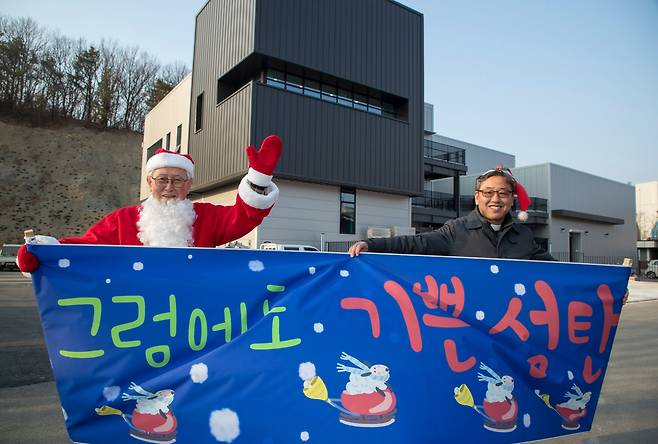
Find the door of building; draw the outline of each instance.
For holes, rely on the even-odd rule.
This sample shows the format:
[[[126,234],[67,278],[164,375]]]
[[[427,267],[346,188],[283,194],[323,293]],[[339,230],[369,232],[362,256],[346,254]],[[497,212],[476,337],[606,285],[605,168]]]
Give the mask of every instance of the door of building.
[[[569,262],[582,262],[583,258],[582,243],[582,233],[578,232],[569,232]]]

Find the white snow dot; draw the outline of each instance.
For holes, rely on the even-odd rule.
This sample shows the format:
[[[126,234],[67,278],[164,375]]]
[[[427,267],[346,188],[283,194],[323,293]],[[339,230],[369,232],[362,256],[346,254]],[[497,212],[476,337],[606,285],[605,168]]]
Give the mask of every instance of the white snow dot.
[[[523,415],[523,423],[526,428],[528,428],[531,424],[531,419],[530,414],[527,413]]]
[[[238,415],[233,411],[227,408],[216,410],[211,413],[209,421],[210,431],[217,441],[230,443],[238,437],[240,433]]]
[[[482,320],[485,318],[485,313],[483,312],[485,311],[479,310],[477,311],[476,312],[476,319],[481,321]]]
[[[315,332],[317,333],[321,333],[324,331],[324,327],[323,324],[318,322],[319,323],[314,323],[314,325],[313,327]]]
[[[143,270],[144,266],[143,263],[139,262],[135,262],[133,265],[133,268],[135,271],[139,271]]]
[[[526,289],[524,285],[520,283],[516,283],[518,284],[515,284],[514,289],[515,293],[520,296],[524,295],[526,293]]]
[[[66,411],[65,410],[63,406],[61,406],[62,411],[65,422],[66,421],[68,420],[68,416]]]
[[[189,373],[193,382],[198,384],[205,382],[208,378],[208,368],[206,364],[202,363],[198,363],[191,366]]]
[[[568,372],[567,370],[567,375],[569,380],[573,380],[574,378],[574,377],[573,373],[569,370]]]
[[[108,387],[104,387],[103,390],[103,395],[106,400],[111,402],[112,401],[116,400],[120,393],[120,387],[118,386],[110,386]]]
[[[311,379],[316,376],[316,370],[315,365],[311,362],[304,362],[299,365],[299,376],[302,380],[306,381]]]
[[[348,277],[349,275],[349,271],[342,269],[344,270],[340,270],[340,276],[343,277]]]
[[[491,265],[490,268],[491,273],[496,274],[499,272],[499,267],[496,265]]]
[[[248,265],[250,270],[255,272],[259,272],[263,270],[265,268],[263,263],[259,260],[252,260],[251,262],[250,260]]]
[[[538,389],[535,389],[534,392],[538,397],[540,394],[540,390]]]
[[[191,260],[193,257],[193,255],[192,254],[188,254],[187,258]]]
[[[70,265],[70,260],[65,258],[61,259],[59,259],[58,264],[60,268],[68,268]]]
[[[305,442],[309,440],[309,433],[306,431],[304,431],[300,433],[300,439]]]
[[[312,266],[308,268],[308,271],[310,275],[315,274],[316,270],[316,268]]]
[[[109,278],[105,279],[105,283],[108,284],[112,283],[111,282],[111,280],[112,279]]]

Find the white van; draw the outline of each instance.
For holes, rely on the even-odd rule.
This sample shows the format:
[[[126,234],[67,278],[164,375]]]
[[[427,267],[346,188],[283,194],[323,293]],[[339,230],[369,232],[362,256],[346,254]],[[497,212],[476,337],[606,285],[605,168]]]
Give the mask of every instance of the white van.
[[[260,250],[268,250],[291,251],[307,251],[305,252],[313,251],[315,252],[320,251],[315,247],[306,245],[284,244],[278,244],[270,242],[265,242],[260,245]]]

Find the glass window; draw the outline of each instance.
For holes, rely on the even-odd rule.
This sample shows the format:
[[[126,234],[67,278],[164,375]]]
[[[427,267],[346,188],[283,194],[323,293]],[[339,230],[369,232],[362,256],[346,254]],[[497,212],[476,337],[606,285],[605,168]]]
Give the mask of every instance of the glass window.
[[[301,77],[296,76],[288,74],[286,78],[286,90],[296,93],[301,94],[303,93],[303,81]]]
[[[330,85],[322,84],[321,87],[321,95],[322,100],[328,101],[331,102],[336,103],[337,99],[336,94],[337,96],[337,91],[336,87]]]
[[[393,118],[397,117],[396,115],[394,106],[390,103],[386,102],[382,102],[382,107],[383,115],[389,117],[393,117]]]
[[[338,103],[344,106],[352,107],[353,105],[352,96],[352,92],[347,90],[342,89],[338,89]]]
[[[382,113],[382,104],[381,100],[371,97],[370,96],[368,103],[368,112],[379,115],[383,114]]]
[[[195,127],[195,131],[199,131],[202,129],[203,119],[203,97],[204,93],[202,93],[197,96],[196,103],[196,112]]]
[[[282,89],[285,89],[285,76],[283,72],[271,69],[267,69],[266,84],[272,86]]]
[[[170,132],[166,134],[166,142],[165,149],[170,150],[170,146],[171,134]]]
[[[310,96],[312,97],[319,98],[321,97],[320,88],[320,83],[315,81],[309,80],[305,80],[304,83],[304,95]]]
[[[177,151],[180,151],[182,139],[182,124],[181,124],[177,126],[176,135],[176,145]]]
[[[367,103],[368,99],[366,96],[359,94],[354,94],[354,108],[360,110],[367,111],[368,108]]]
[[[147,159],[148,159],[154,155],[155,151],[162,148],[162,139],[160,139],[157,141],[148,148],[147,149]]]
[[[340,234],[355,234],[356,219],[355,208],[356,210],[355,197],[355,190],[350,188],[341,188],[340,195],[341,200],[340,203]]]

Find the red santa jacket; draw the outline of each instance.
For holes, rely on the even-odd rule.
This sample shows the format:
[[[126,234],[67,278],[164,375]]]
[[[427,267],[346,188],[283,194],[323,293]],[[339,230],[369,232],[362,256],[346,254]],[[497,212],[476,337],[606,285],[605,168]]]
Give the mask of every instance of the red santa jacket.
[[[272,207],[265,209],[258,209],[246,204],[238,194],[236,198],[236,204],[232,206],[224,206],[207,203],[194,203],[193,206],[197,216],[193,226],[193,239],[195,247],[214,247],[238,239],[247,234],[254,228],[259,225],[270,212]],[[60,239],[61,244],[93,244],[116,245],[142,245],[138,237],[139,204],[116,210],[88,229],[82,237],[72,237]]]

